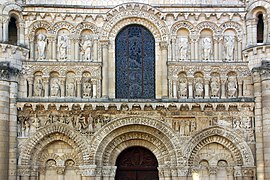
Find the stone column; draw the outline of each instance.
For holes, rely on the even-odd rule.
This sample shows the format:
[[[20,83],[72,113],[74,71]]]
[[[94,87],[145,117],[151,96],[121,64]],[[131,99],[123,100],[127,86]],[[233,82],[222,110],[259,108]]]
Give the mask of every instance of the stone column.
[[[168,98],[168,88],[167,71],[168,54],[168,43],[166,41],[162,41],[161,43],[160,41],[161,53],[161,57],[162,55],[161,62],[161,75],[162,75],[161,80],[161,84],[162,88],[161,86],[162,92],[161,97],[164,98]]]
[[[199,60],[199,35],[193,34],[190,35],[191,43],[191,61],[194,60]]]
[[[9,16],[3,16],[3,42],[8,42],[8,26],[10,18]]]
[[[218,167],[210,167],[208,168],[209,172],[209,178],[210,176],[209,180],[216,180],[217,168]]]
[[[236,60],[238,61],[242,61],[242,39],[238,39],[237,44],[237,48],[236,46],[237,50],[237,58],[236,56],[237,59]]]
[[[270,91],[270,85],[269,87],[270,81],[270,67],[267,67],[261,70],[261,78],[262,98],[262,108],[263,134],[263,139],[264,155],[265,169],[264,167],[265,173],[265,179],[270,179],[270,135]]]
[[[96,62],[98,61],[98,38],[96,37],[94,37],[93,44],[93,61]]]
[[[173,80],[172,83],[172,98],[176,98],[178,97],[177,93],[178,95],[177,88],[178,90],[177,85],[177,80]]]
[[[0,64],[0,98],[1,96],[0,103],[0,153],[0,175],[1,179],[8,179],[9,161],[9,140],[10,132],[9,134],[10,128],[10,101],[11,89],[9,80],[10,76],[10,71],[8,66]]]
[[[171,180],[178,180],[178,171],[176,167],[170,167],[171,171]]]
[[[80,97],[81,99],[81,90],[82,92],[81,87],[81,78],[77,78],[76,80],[77,88],[77,97]]]
[[[0,18],[0,42],[4,41],[3,40],[3,25],[4,19],[2,15]]]
[[[250,19],[247,19],[246,25],[247,27],[247,38],[246,36],[247,40],[247,46],[250,46],[255,44],[256,42],[256,30],[255,33],[254,35],[254,26],[255,24],[253,23],[257,21],[253,18]],[[255,28],[256,29],[256,25]]]
[[[242,97],[243,95],[243,79],[239,78],[238,79],[238,94],[237,92],[238,96],[238,97]]]
[[[57,56],[57,37],[55,37],[57,36],[53,37],[52,42],[52,60],[55,61],[58,59]]]
[[[204,83],[204,88],[205,90],[204,93],[205,91],[204,98],[209,98],[209,88],[210,78],[205,78]]]
[[[30,43],[30,59],[31,61],[35,61],[36,60],[35,53],[35,46],[34,37],[30,37],[29,41]]]
[[[173,39],[172,42],[171,47],[172,45],[172,61],[177,61],[177,57],[176,48],[176,39]]]
[[[48,97],[49,95],[49,77],[45,77],[43,78],[44,86],[44,97]]]
[[[18,40],[17,44],[20,45],[24,45],[25,43],[24,34],[25,36],[25,23],[23,22],[19,22],[17,26],[18,28]]]
[[[79,45],[80,41],[80,37],[75,37],[74,40],[75,45],[74,46],[75,49],[74,50],[75,56],[74,57],[76,61],[82,60],[81,56],[80,55],[80,46]]]
[[[221,77],[221,98],[224,99],[226,98],[226,79],[227,81],[226,77]]]
[[[171,169],[168,167],[167,167],[163,169],[164,175],[164,180],[171,180]]]
[[[188,98],[191,99],[193,98],[193,77],[189,77],[187,78],[188,80]]]
[[[51,60],[53,59],[53,54],[52,56],[53,48],[53,37],[48,36],[47,38],[48,42],[46,52],[46,59]]]
[[[60,88],[61,90],[60,95],[61,97],[65,97],[65,79],[63,76],[60,80]]]
[[[227,176],[227,180],[234,180],[234,171],[233,167],[227,167],[226,170]]]
[[[214,39],[214,57],[213,61],[215,61],[219,60],[219,56],[218,58],[219,53],[218,44],[219,36],[217,35],[215,35],[213,41]]]
[[[64,180],[64,176],[65,168],[64,166],[60,166],[56,167],[57,176],[57,180]]]
[[[188,179],[189,171],[189,167],[188,166],[186,167],[177,167],[178,173],[178,180],[187,180]]]
[[[29,78],[27,79],[29,87],[28,85],[29,88],[28,91],[28,97],[32,97],[33,95],[33,78]]]
[[[94,80],[92,82],[92,89],[93,91],[92,98],[97,98],[97,82],[98,81]]]
[[[223,38],[221,35],[218,40],[218,60],[220,60],[220,61],[224,60],[223,55]]]
[[[252,70],[252,75],[254,86],[255,107],[254,109],[255,119],[255,127],[256,147],[256,151],[257,171],[257,176],[258,180],[264,180],[264,167],[263,144],[263,135],[262,131],[263,127],[262,116],[262,95],[260,69],[258,68]]]
[[[107,40],[103,40],[101,41],[100,41],[102,48],[102,65],[103,63],[102,70],[102,97],[104,98],[108,98],[109,87],[109,83],[108,79],[109,79],[108,73],[109,69],[108,64],[108,51],[109,41]]]
[[[195,44],[196,40],[191,39],[191,60],[192,62],[195,58]]]

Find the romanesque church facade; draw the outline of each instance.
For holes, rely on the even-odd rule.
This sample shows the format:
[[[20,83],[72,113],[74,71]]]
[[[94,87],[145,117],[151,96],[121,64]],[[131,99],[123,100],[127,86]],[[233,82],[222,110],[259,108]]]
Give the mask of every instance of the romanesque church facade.
[[[270,0],[264,0],[93,0],[1,0],[0,5],[0,180],[173,180],[270,180]]]

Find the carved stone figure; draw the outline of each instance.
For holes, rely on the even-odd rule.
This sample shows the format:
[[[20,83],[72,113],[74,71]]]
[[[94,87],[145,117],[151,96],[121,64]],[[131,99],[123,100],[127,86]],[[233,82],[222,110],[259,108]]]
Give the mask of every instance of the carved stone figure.
[[[86,36],[84,42],[81,44],[83,56],[83,59],[87,61],[91,60],[92,52],[92,47],[93,45],[92,40],[90,36]]]
[[[211,59],[212,51],[212,39],[210,37],[206,37],[202,39],[202,52],[203,60],[209,60]]]
[[[213,77],[212,76],[210,85],[211,91],[211,97],[219,97],[220,88],[220,84],[219,79],[218,77]]]
[[[235,40],[234,36],[224,36],[224,49],[225,59],[229,61],[233,61],[234,57],[234,52],[235,44],[234,46]]]
[[[236,97],[237,90],[237,86],[236,77],[232,76],[228,77],[228,82],[227,89],[228,97]]]
[[[50,95],[53,96],[60,96],[60,87],[59,80],[57,78],[53,78],[51,81],[50,91]]]
[[[36,78],[34,82],[34,96],[41,97],[43,96],[43,86],[42,79],[40,78]]]
[[[203,97],[203,93],[204,89],[203,80],[202,78],[197,78],[195,81],[194,89],[194,93],[195,97]]]
[[[185,77],[181,77],[179,80],[178,95],[179,99],[181,97],[187,97],[187,79]]]
[[[92,97],[92,88],[91,79],[90,78],[86,78],[83,83],[83,97]]]
[[[66,96],[72,97],[75,96],[75,84],[73,80],[69,80],[68,82],[67,80],[66,87]]]
[[[37,46],[38,56],[38,60],[43,60],[46,58],[45,49],[46,51],[47,41],[46,36],[43,34],[39,34],[37,37]]]
[[[179,60],[187,60],[188,58],[188,44],[189,46],[188,42],[189,44],[188,39],[188,37],[179,37],[178,42],[178,48],[179,46],[178,50],[179,56]]]
[[[69,37],[65,36],[62,35],[58,37],[58,46],[59,60],[67,60],[67,56],[68,42],[68,38]]]

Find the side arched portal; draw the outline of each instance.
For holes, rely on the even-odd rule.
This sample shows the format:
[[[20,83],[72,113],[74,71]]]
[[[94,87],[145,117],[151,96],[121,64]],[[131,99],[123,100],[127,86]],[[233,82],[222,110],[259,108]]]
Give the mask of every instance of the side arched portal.
[[[155,40],[152,34],[149,30],[144,27],[140,25],[130,25],[123,28],[117,35],[115,44],[116,44],[116,83],[116,98],[135,99],[151,99],[155,98]]]

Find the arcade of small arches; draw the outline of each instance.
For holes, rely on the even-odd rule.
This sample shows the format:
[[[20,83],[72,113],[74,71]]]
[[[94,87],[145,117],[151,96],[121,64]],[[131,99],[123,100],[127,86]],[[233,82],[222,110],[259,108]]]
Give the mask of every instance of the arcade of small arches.
[[[255,175],[253,156],[247,144],[243,143],[239,137],[235,133],[220,127],[215,127],[204,130],[191,138],[188,142],[186,148],[183,147],[173,130],[161,121],[147,118],[137,117],[127,117],[114,120],[96,133],[92,138],[88,138],[73,130],[68,126],[56,123],[39,131],[32,137],[26,140],[21,150],[19,161],[19,174],[21,178],[29,177],[44,179],[55,179],[59,178],[72,179],[96,179],[114,179],[117,168],[116,161],[123,150],[132,147],[143,147],[149,149],[157,159],[158,165],[159,179],[184,179],[188,177],[195,179],[196,176],[204,178],[215,178],[219,179],[225,177],[232,179],[239,177],[244,177],[251,180]],[[206,156],[206,151],[211,150],[213,156]]]

